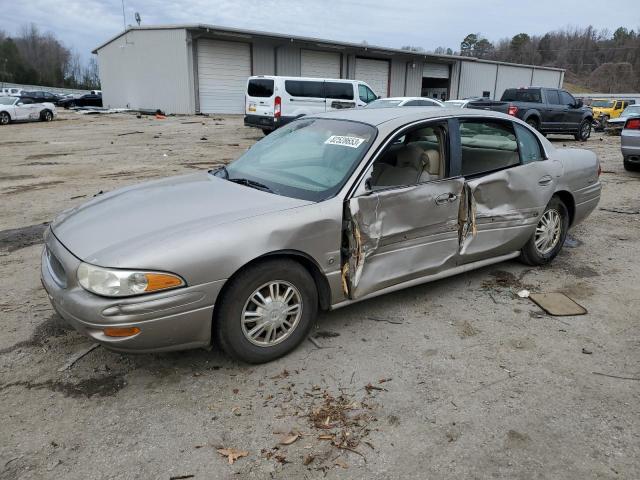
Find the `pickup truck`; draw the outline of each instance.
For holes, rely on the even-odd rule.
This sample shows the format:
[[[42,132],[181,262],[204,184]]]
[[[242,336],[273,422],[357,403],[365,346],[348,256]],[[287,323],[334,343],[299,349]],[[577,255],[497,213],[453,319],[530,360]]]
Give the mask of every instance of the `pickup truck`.
[[[539,87],[528,87],[526,88],[512,88],[505,90],[500,101],[494,101],[486,100],[468,103],[465,108],[472,108],[496,111],[512,115],[524,121],[543,134],[554,133],[574,135],[576,140],[585,141],[590,137],[593,120],[593,112],[589,107],[585,107],[581,100],[577,100],[568,92],[560,89]]]

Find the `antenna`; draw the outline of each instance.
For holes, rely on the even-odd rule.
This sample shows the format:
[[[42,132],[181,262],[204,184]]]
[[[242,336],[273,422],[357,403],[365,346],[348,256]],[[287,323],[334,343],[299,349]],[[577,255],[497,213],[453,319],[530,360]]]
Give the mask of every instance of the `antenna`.
[[[135,12],[135,20],[137,23],[139,27],[141,23],[141,18],[139,12]]]
[[[123,23],[124,31],[126,31],[126,22],[125,9],[125,5],[124,0],[122,0],[122,5]]]

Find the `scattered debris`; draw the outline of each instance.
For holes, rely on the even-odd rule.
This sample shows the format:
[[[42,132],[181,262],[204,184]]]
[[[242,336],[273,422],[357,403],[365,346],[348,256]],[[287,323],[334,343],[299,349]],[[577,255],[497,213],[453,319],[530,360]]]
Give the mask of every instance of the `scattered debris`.
[[[132,132],[127,132],[119,134],[116,135],[118,136],[124,136],[138,134],[142,134],[145,132],[139,131],[130,131]]]
[[[575,248],[581,245],[582,245],[583,242],[579,240],[574,238],[570,235],[566,235],[565,241],[563,245],[565,247],[571,248]]]
[[[530,291],[526,289],[524,289],[520,291],[516,294],[521,298],[529,298],[530,295]]]
[[[271,377],[271,379],[275,380],[276,379],[280,379],[287,378],[290,374],[291,373],[287,370],[285,368],[282,372],[277,375]]]
[[[303,465],[307,466],[313,462],[315,458],[315,455],[311,454],[306,454],[303,460]]]
[[[296,433],[292,433],[292,434],[282,439],[279,443],[281,445],[290,445],[292,444],[300,438],[300,434]]]
[[[592,351],[587,349],[583,347],[582,349],[582,353],[584,354],[591,355],[593,352]]]
[[[170,475],[169,480],[184,480],[196,477],[192,474],[185,474],[187,475],[183,475],[171,476]]]
[[[375,386],[370,383],[368,383],[364,388],[368,394],[371,394],[372,391],[389,391],[386,389],[381,387]]]
[[[635,377],[621,376],[603,373],[594,371],[593,374],[607,377],[619,379],[628,380],[640,381],[640,377]]]
[[[250,452],[231,448],[220,448],[216,451],[223,456],[227,456],[229,464],[233,464],[237,459],[248,456]]]
[[[337,332],[327,331],[322,330],[315,333],[315,338],[332,338],[340,336],[340,333]]]
[[[380,322],[384,322],[392,324],[402,324],[404,323],[404,319],[397,319],[383,318],[371,316],[367,316],[366,319],[368,320]]]
[[[530,294],[529,298],[546,312],[551,315],[556,316],[568,316],[583,315],[588,313],[586,309],[574,301],[566,295],[562,293],[541,293],[539,294]]]
[[[94,343],[89,346],[77,352],[69,358],[63,366],[58,369],[58,372],[62,372],[70,368],[79,360],[95,349],[99,347],[99,344]]]
[[[206,136],[205,138],[204,136],[200,138],[201,141],[205,141],[208,140]]]
[[[339,458],[335,460],[334,464],[339,466],[344,469],[348,469],[349,467],[349,465],[341,459]]]
[[[309,335],[308,339],[311,343],[319,349],[325,348],[316,340],[316,339],[310,336]]]

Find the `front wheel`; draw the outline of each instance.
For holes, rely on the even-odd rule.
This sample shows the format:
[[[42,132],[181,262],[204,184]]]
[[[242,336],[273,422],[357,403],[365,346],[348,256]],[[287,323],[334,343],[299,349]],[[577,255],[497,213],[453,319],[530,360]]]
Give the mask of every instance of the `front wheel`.
[[[46,122],[51,122],[53,119],[53,115],[51,111],[49,110],[45,110],[41,113],[40,120]]]
[[[291,351],[306,338],[315,320],[317,314],[318,296],[314,280],[306,269],[296,261],[285,259],[265,261],[249,267],[231,280],[216,308],[213,329],[214,339],[226,353],[236,359],[249,363],[264,363],[275,359]]]
[[[581,122],[579,126],[578,133],[573,136],[578,141],[587,141],[589,138],[591,133],[592,123],[590,120],[586,119]]]
[[[7,125],[9,122],[10,124],[10,117],[8,113],[4,112],[0,112],[0,125]]]
[[[568,211],[565,205],[559,198],[554,196],[546,207],[536,227],[535,231],[527,243],[521,251],[520,257],[523,262],[530,265],[542,265],[550,263],[558,254],[562,248],[566,237],[569,226],[569,218]]]

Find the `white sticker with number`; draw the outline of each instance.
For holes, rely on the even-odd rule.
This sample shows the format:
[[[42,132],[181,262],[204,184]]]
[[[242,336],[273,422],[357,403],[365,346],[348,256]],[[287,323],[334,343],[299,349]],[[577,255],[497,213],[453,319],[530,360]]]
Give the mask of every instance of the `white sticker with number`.
[[[342,136],[332,135],[323,143],[333,145],[338,145],[345,146],[353,148],[357,148],[366,140],[363,138],[347,136]]]

